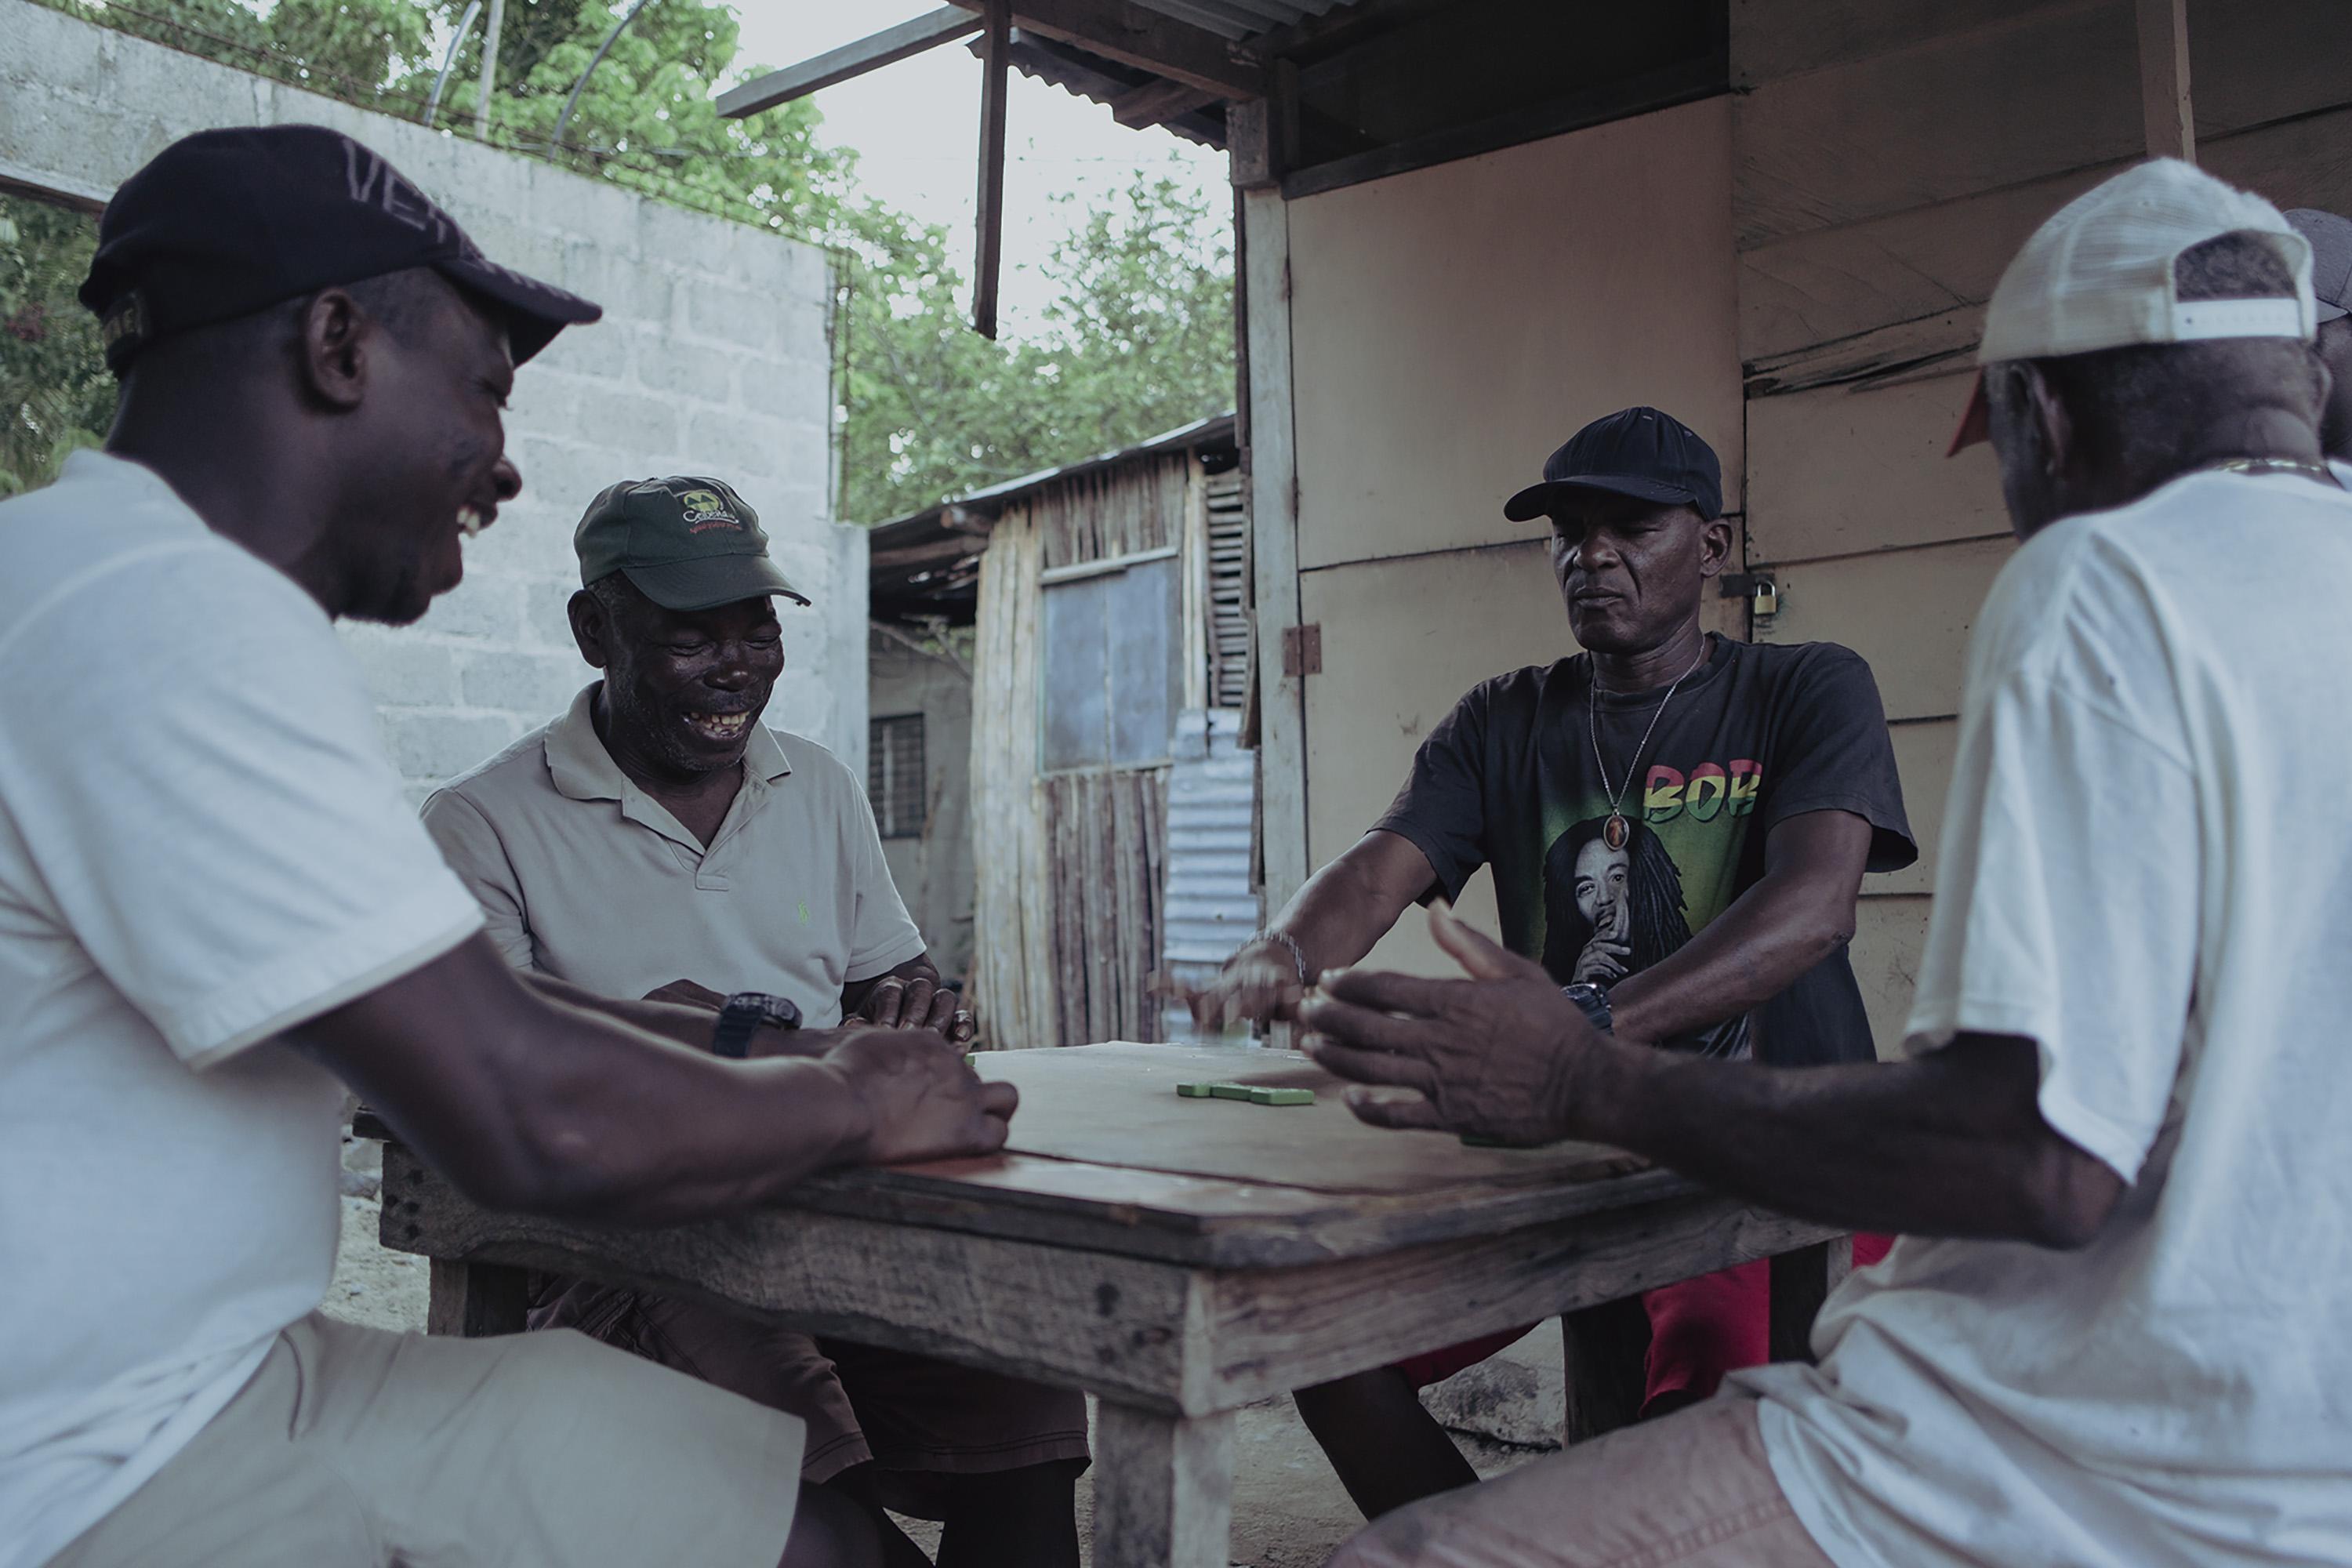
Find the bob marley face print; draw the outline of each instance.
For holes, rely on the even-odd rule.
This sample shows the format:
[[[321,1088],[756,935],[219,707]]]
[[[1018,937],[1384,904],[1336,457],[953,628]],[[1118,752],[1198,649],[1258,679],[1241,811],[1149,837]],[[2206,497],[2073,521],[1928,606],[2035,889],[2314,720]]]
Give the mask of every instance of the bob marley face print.
[[[1622,844],[1612,844],[1607,816],[1577,821],[1553,842],[1544,860],[1545,946],[1541,961],[1551,974],[1605,987],[1672,954],[1691,938],[1681,872],[1660,836],[1643,821],[1629,822]],[[1748,1038],[1744,1014],[1692,1040],[1672,1044],[1712,1056],[1744,1055]]]

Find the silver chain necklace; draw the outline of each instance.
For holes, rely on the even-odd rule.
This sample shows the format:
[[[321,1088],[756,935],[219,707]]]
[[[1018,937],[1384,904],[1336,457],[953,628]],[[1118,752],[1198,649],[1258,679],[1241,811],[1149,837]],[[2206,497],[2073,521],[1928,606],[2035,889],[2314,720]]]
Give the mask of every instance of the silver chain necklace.
[[[1622,802],[1639,772],[1639,761],[1678,687],[1706,662],[1712,650],[1703,637],[1701,653],[1690,667],[1670,685],[1633,752],[1622,784],[1612,790],[1599,738],[1597,721],[1598,671],[1596,662],[1588,689],[1588,720],[1595,768],[1600,773],[1604,793],[1609,795],[1609,814],[1603,827],[1603,842],[1611,850],[1622,849],[1630,838],[1630,826],[1622,813]]]

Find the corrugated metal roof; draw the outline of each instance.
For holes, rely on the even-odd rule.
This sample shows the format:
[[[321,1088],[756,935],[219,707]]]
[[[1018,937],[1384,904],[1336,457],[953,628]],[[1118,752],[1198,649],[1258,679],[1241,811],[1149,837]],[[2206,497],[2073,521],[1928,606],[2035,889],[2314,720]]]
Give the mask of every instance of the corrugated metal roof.
[[[1167,868],[1162,916],[1162,973],[1183,984],[1204,984],[1260,922],[1260,900],[1251,888],[1252,839],[1256,783],[1256,757],[1238,747],[1240,713],[1230,710],[1191,710],[1180,715],[1168,789]],[[1189,1011],[1181,1002],[1171,1002],[1164,1011],[1164,1028],[1171,1040],[1193,1037]]]
[[[1240,40],[1354,5],[1357,0],[1134,0],[1141,7],[1200,26],[1229,39]]]

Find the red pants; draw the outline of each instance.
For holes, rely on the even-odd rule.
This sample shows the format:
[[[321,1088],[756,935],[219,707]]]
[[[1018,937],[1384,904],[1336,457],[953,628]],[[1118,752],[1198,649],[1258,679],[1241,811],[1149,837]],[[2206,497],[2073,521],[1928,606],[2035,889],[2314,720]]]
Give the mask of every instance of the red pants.
[[[1759,1260],[1645,1292],[1643,1298],[1652,1331],[1645,1364],[1643,1414],[1663,1395],[1699,1400],[1713,1395],[1725,1373],[1769,1360],[1769,1260]],[[1427,1386],[1488,1358],[1529,1331],[1520,1328],[1412,1357],[1396,1364],[1418,1387]],[[1853,1238],[1853,1266],[1858,1268],[1874,1264],[1886,1255],[1892,1237],[1857,1234]]]

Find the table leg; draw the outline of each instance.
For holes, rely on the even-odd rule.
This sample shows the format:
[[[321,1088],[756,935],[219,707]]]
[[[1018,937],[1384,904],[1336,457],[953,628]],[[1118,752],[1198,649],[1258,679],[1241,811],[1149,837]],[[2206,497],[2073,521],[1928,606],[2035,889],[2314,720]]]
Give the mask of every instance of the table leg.
[[[1645,1360],[1651,1329],[1643,1298],[1635,1296],[1566,1313],[1559,1320],[1564,1341],[1565,1397],[1565,1442],[1573,1445],[1632,1425],[1639,1416],[1644,1392]]]
[[[1234,1417],[1230,1411],[1192,1419],[1101,1402],[1094,1431],[1094,1568],[1227,1568],[1232,1515]]]
[[[430,1260],[427,1334],[475,1338],[522,1332],[525,1329],[528,1302],[525,1269],[502,1265],[459,1262],[435,1258]]]
[[[1769,1261],[1769,1354],[1772,1361],[1811,1360],[1810,1339],[1814,1321],[1827,1295],[1852,1269],[1852,1237],[1842,1237],[1773,1257]]]

